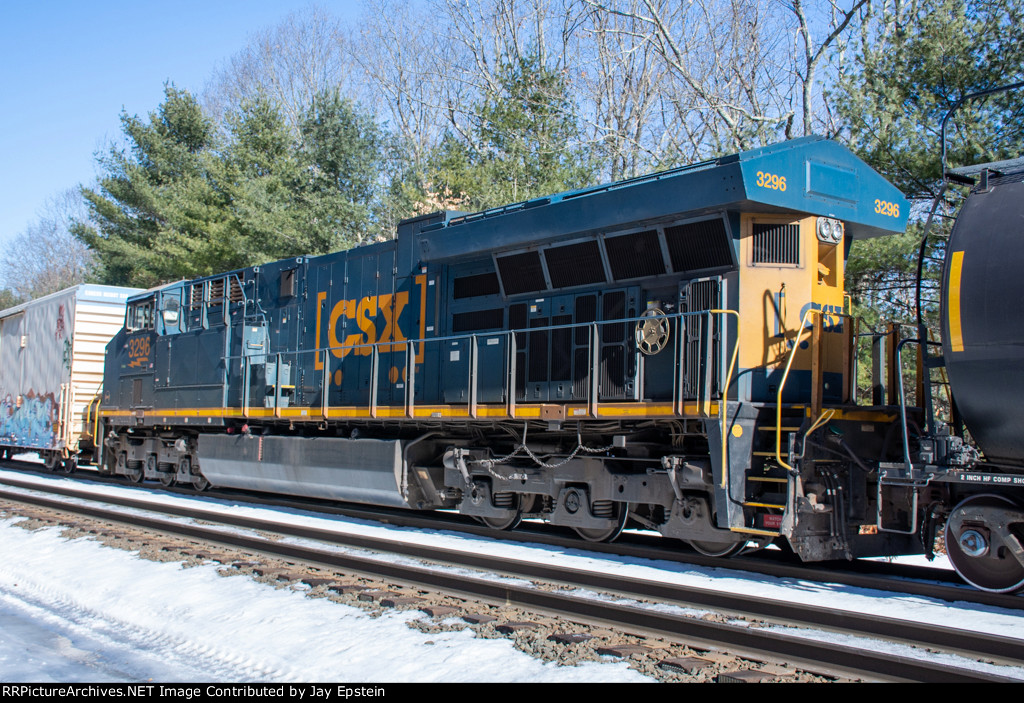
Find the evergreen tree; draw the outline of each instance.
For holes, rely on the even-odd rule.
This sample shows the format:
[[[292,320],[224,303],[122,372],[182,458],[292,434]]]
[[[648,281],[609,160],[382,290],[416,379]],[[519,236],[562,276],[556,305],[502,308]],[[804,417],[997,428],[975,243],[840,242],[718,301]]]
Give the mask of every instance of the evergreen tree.
[[[381,198],[381,175],[387,155],[388,137],[370,117],[362,113],[335,89],[317,95],[302,117],[299,127],[300,139],[299,154],[303,169],[303,182],[299,192],[304,213],[303,222],[318,250],[327,251],[350,247],[363,241],[373,233],[372,218]]]
[[[147,120],[121,115],[128,149],[113,148],[98,160],[105,173],[97,189],[82,189],[92,217],[76,225],[73,232],[95,251],[101,268],[101,281],[147,287],[175,279],[201,276],[297,255],[320,254],[351,246],[367,238],[372,231],[387,137],[374,122],[333,91],[318,96],[303,116],[297,132],[289,127],[280,109],[263,95],[246,101],[226,118],[222,134],[190,94],[167,85],[163,104]]]
[[[940,179],[940,126],[946,111],[967,94],[1024,80],[1024,6],[1017,0],[892,0],[880,3],[875,18],[864,23],[858,55],[840,81],[841,92],[835,97],[853,149],[911,198],[931,198]],[[1024,152],[1024,103],[1021,91],[965,104],[952,120],[949,132],[949,158],[951,166],[1016,156]]]
[[[948,110],[966,95],[1024,79],[1024,6],[1015,0],[893,0],[875,4],[875,14],[863,23],[859,49],[851,71],[840,77],[841,94],[834,96],[853,150],[917,203],[916,213],[929,204],[941,181],[941,121]],[[864,318],[914,321],[917,256],[923,225],[914,217],[906,235],[854,243],[847,272],[848,287]],[[952,119],[948,130],[949,167],[1013,157],[1024,152],[1024,90],[967,103]],[[955,199],[938,209],[940,217],[925,255],[923,308],[926,319],[935,315],[938,301],[935,291],[943,257],[943,233],[948,233],[949,218],[955,211]]]
[[[430,160],[427,179],[434,194],[442,200],[452,198],[460,201],[466,209],[485,209],[583,186],[593,180],[596,170],[585,150],[577,146],[580,136],[565,80],[560,74],[544,66],[535,54],[504,64],[498,76],[498,87],[486,94],[476,109],[469,142],[448,132]]]
[[[169,84],[165,88],[165,100],[147,121],[122,113],[122,128],[128,143],[126,150],[114,146],[97,160],[106,174],[99,182],[99,189],[82,189],[95,225],[82,221],[72,229],[96,254],[101,268],[101,279],[108,283],[148,287],[174,278],[212,273],[222,263],[208,244],[225,239],[228,209],[223,194],[214,185],[220,165],[214,150],[216,135],[213,123],[207,119],[192,95]]]
[[[260,96],[243,102],[239,109],[226,117],[228,140],[223,156],[227,176],[221,186],[227,191],[232,224],[220,243],[226,268],[235,268],[301,254],[312,253],[310,239],[301,227],[296,194],[302,180],[302,165],[296,153],[293,135],[279,109],[267,98]]]

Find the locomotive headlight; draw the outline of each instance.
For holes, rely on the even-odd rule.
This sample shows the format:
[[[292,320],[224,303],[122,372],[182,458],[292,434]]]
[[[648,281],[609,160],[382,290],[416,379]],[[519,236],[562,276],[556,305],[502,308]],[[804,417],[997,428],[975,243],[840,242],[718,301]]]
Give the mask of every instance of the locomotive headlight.
[[[817,236],[820,241],[827,243],[837,244],[842,240],[843,232],[843,225],[840,221],[829,218],[818,218],[817,223]]]

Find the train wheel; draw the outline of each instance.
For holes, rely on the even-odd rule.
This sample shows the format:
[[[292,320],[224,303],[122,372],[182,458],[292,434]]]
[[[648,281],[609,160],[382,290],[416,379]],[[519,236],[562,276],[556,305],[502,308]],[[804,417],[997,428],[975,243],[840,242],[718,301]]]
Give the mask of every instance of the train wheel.
[[[521,523],[523,511],[522,495],[514,493],[514,497],[508,505],[506,509],[516,511],[509,517],[476,517],[482,524],[494,530],[508,530],[513,529]],[[504,496],[510,495],[505,492]]]
[[[573,528],[579,536],[588,541],[593,542],[610,542],[616,539],[622,532],[626,524],[628,517],[628,506],[624,503],[614,503],[616,513],[614,516],[615,524],[608,528]]]
[[[1020,535],[1011,530],[1012,524],[1021,522],[1021,509],[1013,501],[1001,496],[984,494],[967,498],[955,507],[948,518],[945,530],[945,545],[948,558],[961,578],[981,590],[1000,593],[1011,593],[1024,589],[1024,568],[1011,551],[1023,541]]]
[[[127,460],[126,455],[122,455],[124,463],[124,475],[133,483],[141,483],[144,477],[143,463],[140,461],[131,461]]]
[[[171,487],[175,482],[175,474],[170,472],[161,472],[159,476],[159,480],[161,484],[165,487]]]
[[[192,474],[192,487],[198,492],[205,491],[210,485],[209,481],[201,473],[197,472]]]
[[[734,542],[712,542],[693,540],[687,540],[687,543],[695,550],[702,555],[710,557],[726,558],[737,555],[746,546],[746,541]]]
[[[508,530],[513,529],[519,525],[522,519],[522,515],[521,511],[517,511],[513,516],[504,518],[496,518],[478,517],[479,521],[486,526],[495,530]]]
[[[77,467],[77,457],[73,456],[69,456],[62,461],[60,468],[63,473],[69,475],[73,473]]]

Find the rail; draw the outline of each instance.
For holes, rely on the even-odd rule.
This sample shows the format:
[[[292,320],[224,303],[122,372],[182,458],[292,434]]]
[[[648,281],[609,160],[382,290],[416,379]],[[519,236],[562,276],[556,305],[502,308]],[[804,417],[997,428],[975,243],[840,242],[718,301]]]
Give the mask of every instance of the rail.
[[[609,320],[511,330],[487,331],[411,340],[386,340],[371,344],[336,345],[310,350],[233,355],[225,357],[225,379],[230,387],[224,407],[239,401],[243,416],[303,417],[326,420],[332,408],[356,408],[359,417],[415,419],[418,405],[460,407],[459,417],[518,418],[517,404],[535,404],[529,397],[530,388],[542,389],[540,405],[576,405],[571,416],[537,417],[550,420],[595,419],[602,415],[602,407],[610,402],[650,402],[665,410],[656,414],[683,417],[710,417],[722,410],[714,405],[732,384],[738,358],[738,338],[734,340],[724,379],[726,316],[739,316],[735,310],[719,309],[639,316]],[[654,322],[663,333],[655,352],[644,353],[629,328]],[[420,374],[438,372],[431,380],[438,401],[425,402],[417,398]],[[546,371],[537,378],[532,368],[520,368],[525,354],[533,354],[539,343]],[[359,382],[345,381],[351,373],[359,374]],[[725,416],[720,419],[724,438],[727,429]],[[671,353],[671,361],[659,355]],[[231,379],[240,379],[240,389]]]

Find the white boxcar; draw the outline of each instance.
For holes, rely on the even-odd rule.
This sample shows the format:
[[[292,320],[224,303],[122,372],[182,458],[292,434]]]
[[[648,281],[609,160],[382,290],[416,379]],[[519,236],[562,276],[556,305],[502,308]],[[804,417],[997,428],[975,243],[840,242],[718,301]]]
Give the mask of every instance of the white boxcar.
[[[84,443],[91,443],[92,431],[86,420],[102,386],[105,346],[123,325],[127,298],[140,289],[82,284],[0,312],[0,451],[7,456],[18,450],[37,451],[52,468],[62,459],[70,469]]]

